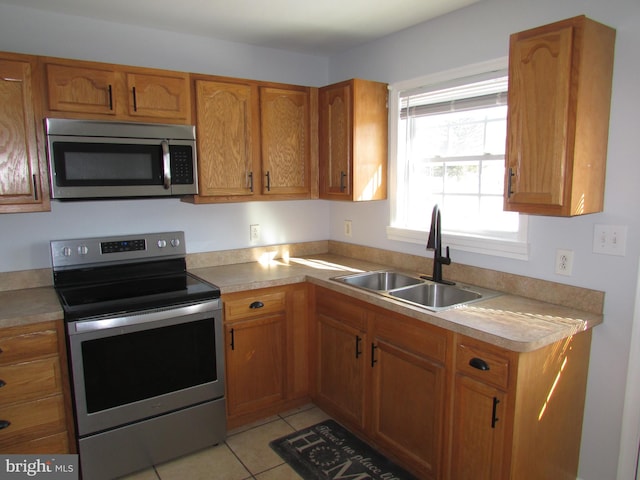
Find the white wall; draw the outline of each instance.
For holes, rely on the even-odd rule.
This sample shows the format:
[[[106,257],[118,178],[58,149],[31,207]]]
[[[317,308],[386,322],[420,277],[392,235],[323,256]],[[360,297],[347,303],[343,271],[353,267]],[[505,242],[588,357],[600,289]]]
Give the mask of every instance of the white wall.
[[[530,257],[528,261],[504,259],[452,250],[452,261],[606,291],[605,323],[594,330],[580,465],[580,477],[586,480],[608,480],[616,478],[619,450],[626,449],[618,479],[633,478],[640,404],[630,402],[625,418],[632,420],[625,445],[620,445],[628,359],[633,319],[639,248],[640,215],[637,210],[640,200],[640,164],[637,152],[637,141],[640,130],[638,90],[640,83],[640,63],[637,58],[640,45],[640,3],[636,0],[562,0],[485,0],[464,9],[385,38],[334,56],[330,60],[330,82],[356,77],[368,78],[391,83],[508,56],[508,34],[573,16],[583,14],[617,29],[614,76],[606,186],[605,209],[603,213],[568,219],[544,217],[529,217]],[[357,205],[331,203],[331,238],[351,242],[427,256],[423,246],[405,244],[386,239],[385,229],[389,221],[389,201]],[[624,258],[591,253],[594,224],[628,225],[627,253]],[[555,251],[559,248],[575,251],[573,274],[570,278],[554,274]],[[343,219],[352,219],[353,238],[345,238],[343,232]]]
[[[174,199],[129,201],[101,201],[70,203],[52,202],[52,211],[47,213],[0,215],[0,242],[4,246],[0,258],[0,272],[50,267],[48,241],[57,239],[152,231],[185,230],[188,252],[196,252],[248,247],[254,245],[249,242],[249,224],[261,224],[261,245],[322,239],[328,238],[328,203],[323,201],[256,202],[225,205],[192,205]],[[0,4],[0,51],[6,51],[108,62],[314,86],[327,84],[329,58],[287,52],[194,36],[165,32],[42,12]]]

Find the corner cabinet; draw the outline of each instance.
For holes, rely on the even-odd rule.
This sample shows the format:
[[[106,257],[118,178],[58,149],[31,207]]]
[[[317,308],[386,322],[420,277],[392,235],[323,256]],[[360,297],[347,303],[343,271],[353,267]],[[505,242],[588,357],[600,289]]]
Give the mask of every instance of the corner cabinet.
[[[326,289],[316,288],[315,345],[312,395],[316,404],[421,478],[428,479],[442,478],[446,428],[447,378],[447,365],[451,363],[450,332],[398,314],[372,307],[347,296]]]
[[[388,89],[386,84],[358,79],[354,79],[324,87],[319,90],[319,190],[320,198],[334,200],[363,201],[385,199],[387,195],[388,119]]]
[[[304,283],[289,286],[269,288],[223,295],[224,308],[225,354],[227,409],[228,427],[232,428],[295,406],[308,401],[308,346],[307,289]]]
[[[186,73],[61,59],[43,58],[46,78],[47,115],[56,117],[121,120],[138,122],[142,121],[187,124],[192,123],[189,75]]]
[[[367,334],[368,312],[355,302],[348,298],[330,291],[317,288],[317,294],[315,326],[314,363],[315,368],[313,389],[315,402],[348,426],[362,432],[365,428],[367,421],[366,407],[367,403],[368,363],[370,356],[366,351],[370,346]]]
[[[39,76],[35,57],[1,53],[0,58],[0,213],[37,212],[50,210],[46,155],[43,146],[43,127],[39,119]]]
[[[508,211],[559,216],[572,216],[603,211],[603,206],[615,35],[615,30],[584,17],[580,16],[516,34],[510,36],[508,110],[504,208]]]
[[[266,83],[200,76],[195,76],[194,81],[198,151],[199,194],[189,200],[195,203],[230,202],[277,199],[307,199],[312,197],[312,184],[317,182],[317,175],[313,175],[311,162],[316,148],[312,132],[312,112],[316,112],[315,89],[300,86]]]

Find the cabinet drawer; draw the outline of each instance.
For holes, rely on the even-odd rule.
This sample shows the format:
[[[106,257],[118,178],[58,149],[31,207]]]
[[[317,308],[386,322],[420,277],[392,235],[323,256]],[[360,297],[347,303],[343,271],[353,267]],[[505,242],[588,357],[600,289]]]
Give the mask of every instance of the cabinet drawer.
[[[285,310],[286,304],[286,291],[254,295],[241,298],[232,298],[224,301],[225,322],[255,317]]]
[[[0,379],[3,383],[0,389],[0,406],[20,401],[24,402],[33,399],[48,396],[62,391],[59,359],[56,355],[43,359],[29,362],[10,365],[0,365]]]
[[[50,329],[29,331],[28,329],[11,329],[3,330],[0,334],[0,365],[4,365],[33,359],[47,355],[56,354],[58,349],[58,344],[57,333],[53,324],[50,324]]]
[[[0,430],[0,448],[18,442],[27,442],[31,440],[62,432],[66,429],[64,403],[62,395],[56,395],[44,399],[5,406],[0,406],[0,421],[9,422],[7,426]]]
[[[12,443],[12,444],[2,448],[2,454],[66,454],[70,453],[69,445],[68,432],[64,431],[56,434],[19,443]]]
[[[478,379],[485,383],[489,383],[501,388],[508,388],[510,379],[510,366],[512,362],[507,352],[502,353],[488,346],[480,345],[471,342],[463,341],[457,345],[456,364],[457,371]]]

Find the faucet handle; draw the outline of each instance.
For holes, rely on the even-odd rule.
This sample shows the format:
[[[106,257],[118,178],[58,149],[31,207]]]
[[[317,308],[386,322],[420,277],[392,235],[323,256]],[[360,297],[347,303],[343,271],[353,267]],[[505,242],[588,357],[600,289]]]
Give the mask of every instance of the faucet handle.
[[[451,264],[451,261],[449,247],[448,245],[446,248],[446,256],[442,257],[440,257],[440,263],[447,265]]]

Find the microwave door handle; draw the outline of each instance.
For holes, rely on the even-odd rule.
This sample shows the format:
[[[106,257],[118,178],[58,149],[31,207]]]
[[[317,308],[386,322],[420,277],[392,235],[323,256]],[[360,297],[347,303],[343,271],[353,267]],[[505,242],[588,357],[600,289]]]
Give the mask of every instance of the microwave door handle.
[[[164,188],[168,191],[171,187],[171,180],[170,157],[170,153],[168,141],[164,140],[161,142],[163,159],[164,175]]]

